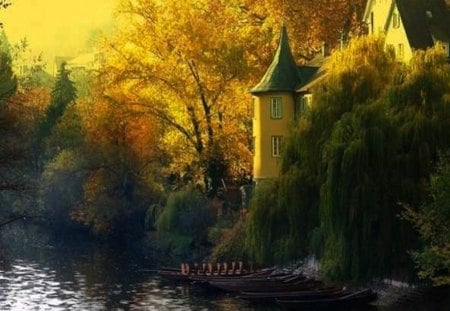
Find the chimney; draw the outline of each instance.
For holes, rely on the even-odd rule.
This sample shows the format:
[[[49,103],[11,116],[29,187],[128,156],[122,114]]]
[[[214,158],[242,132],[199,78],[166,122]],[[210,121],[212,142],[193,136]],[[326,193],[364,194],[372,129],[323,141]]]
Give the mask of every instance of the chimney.
[[[324,42],[323,40],[321,50],[322,54],[322,58],[323,56],[324,58],[330,55],[330,49],[329,45],[325,40]]]

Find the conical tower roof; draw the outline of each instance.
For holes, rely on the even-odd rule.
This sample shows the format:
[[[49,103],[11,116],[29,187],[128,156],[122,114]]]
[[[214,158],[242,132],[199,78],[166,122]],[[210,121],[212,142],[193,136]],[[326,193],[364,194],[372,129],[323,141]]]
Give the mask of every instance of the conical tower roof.
[[[289,43],[287,31],[283,22],[281,30],[278,49],[270,66],[261,80],[251,91],[251,93],[274,92],[294,92],[301,81],[296,63],[292,54]]]

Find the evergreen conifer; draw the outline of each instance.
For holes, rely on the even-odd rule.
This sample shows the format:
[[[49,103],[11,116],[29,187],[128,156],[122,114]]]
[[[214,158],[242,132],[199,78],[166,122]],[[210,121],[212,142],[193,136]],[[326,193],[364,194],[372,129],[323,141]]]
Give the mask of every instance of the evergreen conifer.
[[[51,101],[45,112],[45,115],[41,125],[39,136],[42,139],[50,135],[51,131],[58,121],[58,120],[64,113],[68,105],[76,100],[77,96],[77,91],[73,81],[71,80],[69,74],[71,73],[65,68],[66,64],[62,63],[56,78],[55,84],[52,90],[51,97]]]

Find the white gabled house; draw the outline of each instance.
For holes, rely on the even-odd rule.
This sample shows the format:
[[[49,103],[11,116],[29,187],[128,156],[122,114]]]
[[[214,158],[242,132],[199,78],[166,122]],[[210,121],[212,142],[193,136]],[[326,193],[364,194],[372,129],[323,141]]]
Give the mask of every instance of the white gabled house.
[[[439,42],[445,50],[448,56],[450,56],[450,50],[449,46],[450,40],[450,0],[368,0],[366,6],[363,20],[367,23],[369,34],[384,35],[386,47],[393,50],[398,60],[404,62],[408,62],[411,58],[414,50],[425,49],[433,46]]]

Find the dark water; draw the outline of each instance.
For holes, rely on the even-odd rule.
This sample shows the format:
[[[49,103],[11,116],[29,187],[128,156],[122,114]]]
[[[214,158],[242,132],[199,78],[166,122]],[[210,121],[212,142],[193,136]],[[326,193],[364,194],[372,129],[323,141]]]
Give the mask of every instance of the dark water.
[[[132,249],[124,246],[120,248],[94,245],[82,246],[78,243],[67,245],[50,245],[47,235],[37,232],[12,231],[1,231],[2,239],[0,253],[0,310],[163,310],[282,310],[274,304],[254,305],[237,299],[232,295],[210,291],[199,286],[166,283],[153,275],[142,271],[152,266],[150,259]],[[421,302],[399,307],[365,307],[359,311],[370,310],[414,310],[421,311],[450,310],[440,302]]]

